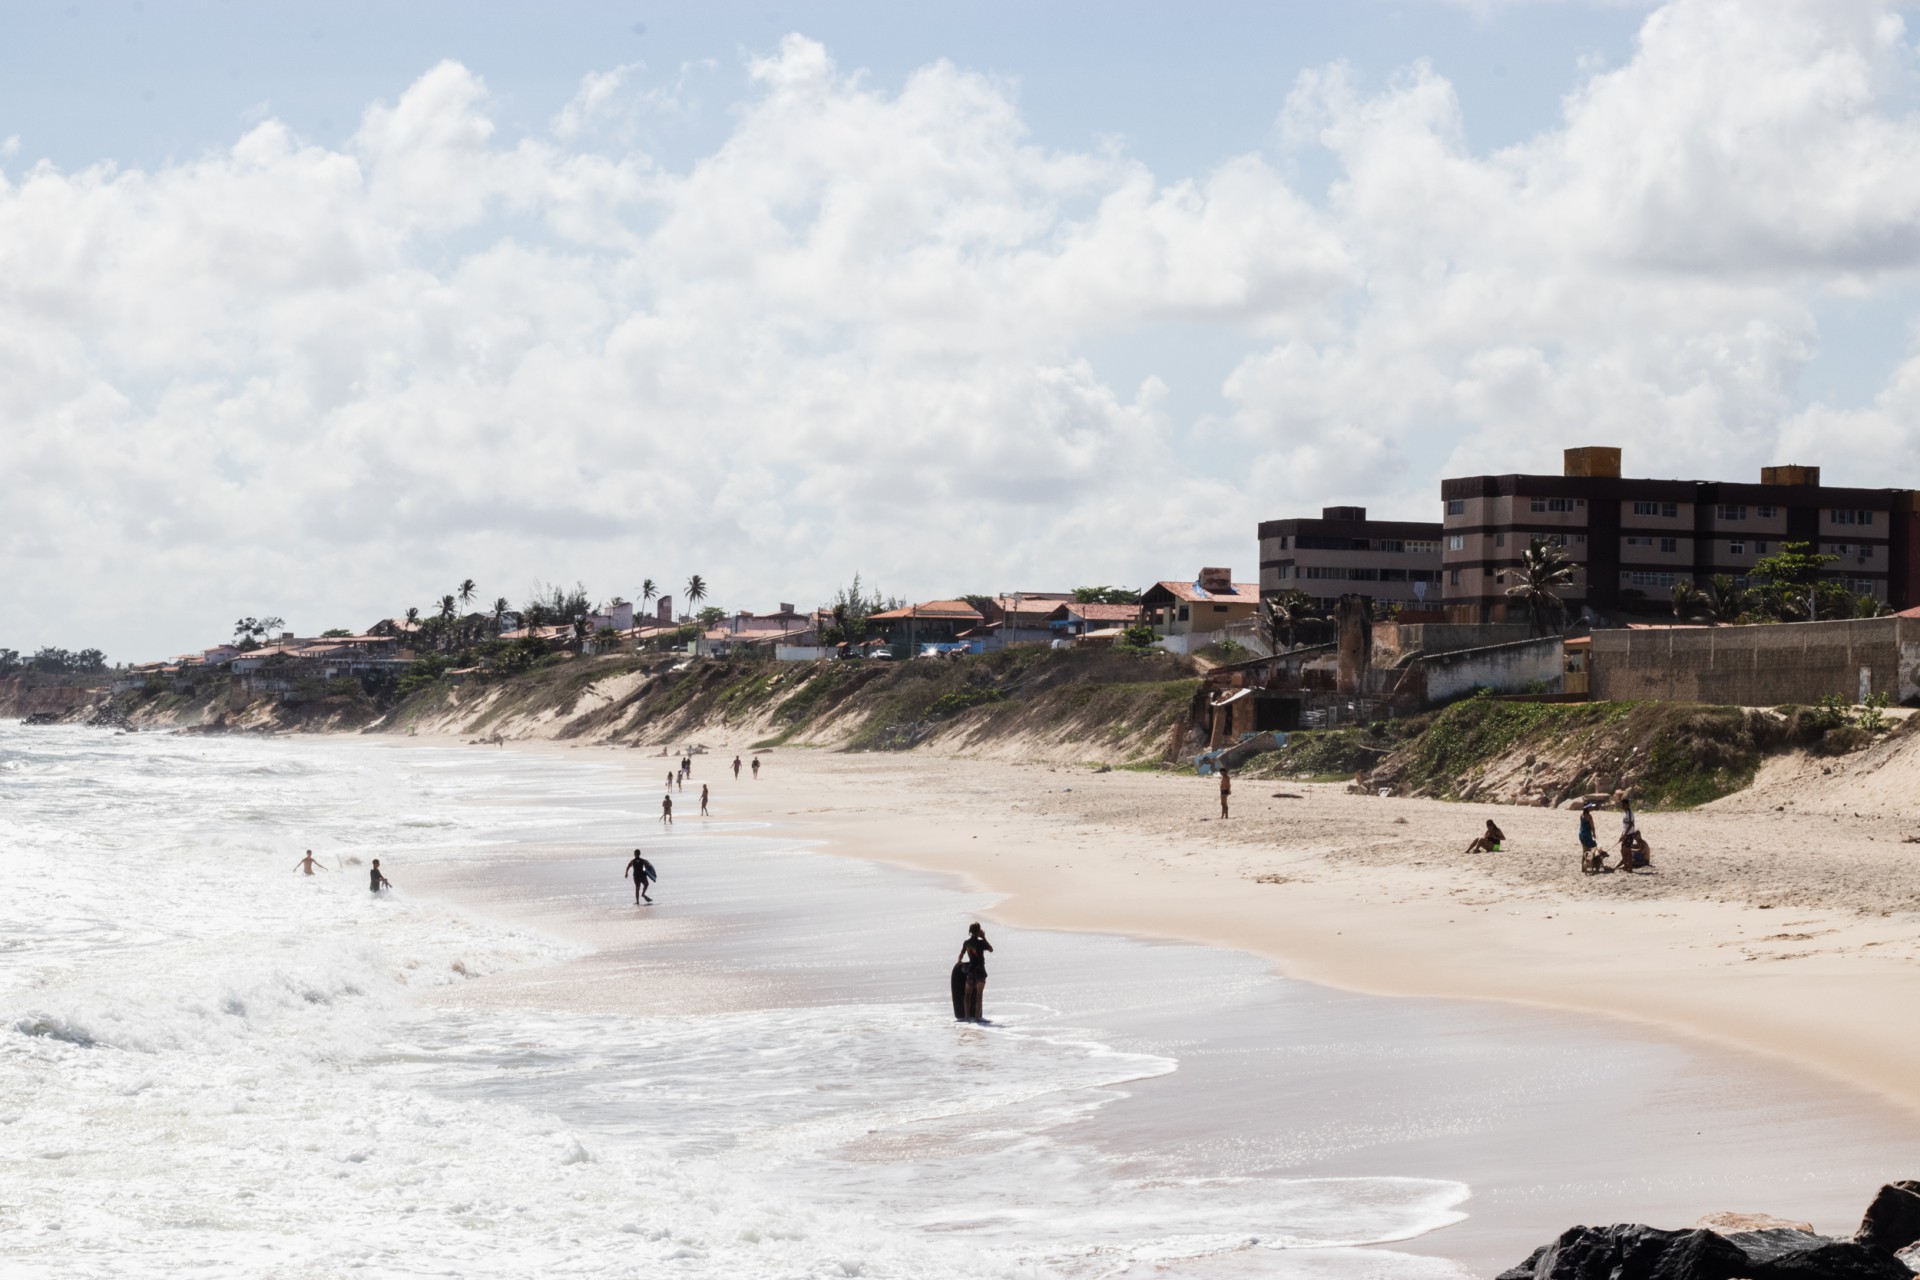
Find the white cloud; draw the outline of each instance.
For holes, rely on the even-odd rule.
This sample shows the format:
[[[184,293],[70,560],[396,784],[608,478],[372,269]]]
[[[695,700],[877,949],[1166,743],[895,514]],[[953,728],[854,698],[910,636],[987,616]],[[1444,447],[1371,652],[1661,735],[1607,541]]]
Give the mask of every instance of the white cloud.
[[[1885,104],[1915,61],[1897,17],[1868,0],[1679,0],[1649,17],[1630,61],[1578,74],[1558,125],[1495,155],[1470,150],[1452,85],[1423,63],[1370,92],[1339,64],[1305,73],[1275,104],[1280,147],[1324,149],[1338,173],[1329,191],[1300,190],[1286,156],[1230,155],[1185,174],[1154,174],[1120,150],[1061,151],[1032,136],[1005,84],[937,62],[883,89],[797,35],[755,60],[722,141],[694,164],[669,170],[615,140],[657,102],[634,66],[588,76],[543,137],[503,138],[480,75],[445,62],[366,115],[347,147],[318,147],[266,118],[225,149],[150,171],[37,167],[0,180],[0,585],[12,605],[0,644],[103,643],[128,658],[209,641],[227,617],[270,610],[315,629],[425,602],[464,575],[516,598],[532,580],[585,578],[605,595],[703,572],[728,606],[817,600],[854,571],[906,594],[1148,579],[1222,560],[1251,572],[1254,520],[1348,500],[1425,513],[1438,474],[1551,467],[1564,443],[1619,442],[1633,470],[1737,476],[1785,451],[1857,482],[1892,483],[1881,458],[1913,458],[1920,364],[1904,369],[1868,408],[1844,412],[1795,400],[1794,379],[1820,342],[1811,304],[1826,290],[1874,291],[1910,278],[1920,254],[1920,124]],[[1111,386],[1086,358],[1090,343],[1170,326],[1200,327],[1236,356],[1217,422],[1178,419],[1152,357]]]

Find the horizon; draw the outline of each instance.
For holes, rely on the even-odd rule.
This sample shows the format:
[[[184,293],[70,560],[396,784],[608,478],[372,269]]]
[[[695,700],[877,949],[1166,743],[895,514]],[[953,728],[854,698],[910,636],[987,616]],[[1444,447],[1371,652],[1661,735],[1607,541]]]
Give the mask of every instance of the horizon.
[[[497,5],[346,6],[237,13],[217,3],[52,13],[7,5],[0,82],[0,498],[7,506],[2,647],[99,648],[126,664],[220,644],[228,618],[279,615],[301,636],[429,606],[465,577],[518,606],[538,582],[585,582],[600,601],[700,573],[729,613],[826,600],[855,575],[901,599],[1103,584],[1140,587],[1215,564],[1258,577],[1257,523],[1353,504],[1379,519],[1437,519],[1443,476],[1555,472],[1564,446],[1620,445],[1626,474],[1748,481],[1769,463],[1818,465],[1830,485],[1916,487],[1920,254],[1920,62],[1903,5],[1845,2],[1432,3],[1218,7],[1193,16],[1142,8],[815,4],[755,15],[591,4],[540,16]]]

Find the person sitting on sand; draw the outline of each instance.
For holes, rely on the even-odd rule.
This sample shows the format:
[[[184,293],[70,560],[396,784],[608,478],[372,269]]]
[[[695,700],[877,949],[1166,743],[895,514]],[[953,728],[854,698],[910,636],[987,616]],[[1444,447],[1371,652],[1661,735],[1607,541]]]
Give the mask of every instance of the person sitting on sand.
[[[1605,854],[1599,849],[1593,815],[1594,805],[1588,804],[1582,807],[1579,831],[1579,840],[1581,848],[1581,871],[1586,874],[1592,874],[1605,869]]]
[[[380,869],[380,860],[376,858],[372,860],[370,871],[370,891],[377,895],[384,888],[389,889],[393,887]]]
[[[1229,799],[1232,790],[1229,770],[1222,766],[1219,776],[1220,817],[1224,820],[1230,818],[1229,807]]]
[[[320,865],[315,858],[311,850],[307,850],[304,858],[296,864],[296,870],[302,871],[309,876],[314,875],[314,868]]]
[[[671,826],[673,822],[673,802],[671,793],[663,795],[661,816],[660,820],[663,825]]]
[[[1650,849],[1645,839],[1638,831],[1636,817],[1630,797],[1623,797],[1622,802],[1622,828],[1620,840],[1620,868],[1628,871],[1650,866]]]
[[[653,902],[647,892],[648,885],[657,879],[657,872],[651,863],[643,857],[640,849],[636,848],[623,873],[623,878],[630,877],[634,883],[636,905]]]
[[[1500,852],[1505,837],[1503,832],[1492,819],[1487,819],[1485,833],[1471,842],[1465,851],[1468,854]]]
[[[995,949],[986,939],[981,925],[976,922],[970,925],[968,937],[964,940],[959,959],[966,966],[965,983],[965,1017],[976,1022],[983,1021],[983,995],[987,972],[983,955]]]
[[[707,785],[703,783],[701,787],[700,798],[700,816],[709,816],[708,810],[709,798],[709,789]]]

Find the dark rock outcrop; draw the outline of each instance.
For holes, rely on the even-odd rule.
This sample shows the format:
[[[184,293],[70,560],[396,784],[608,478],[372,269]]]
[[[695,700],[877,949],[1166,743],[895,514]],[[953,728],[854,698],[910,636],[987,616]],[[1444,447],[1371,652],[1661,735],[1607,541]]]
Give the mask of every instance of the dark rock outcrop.
[[[1745,1274],[1747,1257],[1725,1238],[1706,1230],[1663,1230],[1640,1224],[1617,1224],[1609,1227],[1573,1227],[1530,1259],[1531,1269],[1515,1269],[1504,1274],[1511,1280],[1735,1280]]]
[[[1797,1224],[1720,1232],[1700,1227],[1689,1230],[1664,1230],[1640,1224],[1572,1228],[1516,1266],[1500,1274],[1497,1280],[1913,1280],[1916,1271],[1904,1259],[1920,1254],[1920,1181],[1899,1181],[1882,1186],[1852,1240],[1822,1236]],[[1743,1221],[1779,1223],[1761,1215],[1719,1215],[1723,1228]]]
[[[1744,1274],[1754,1280],[1911,1280],[1912,1272],[1889,1253],[1849,1240],[1838,1240],[1796,1230],[1777,1229],[1737,1233],[1726,1238],[1748,1258],[1748,1269]]]
[[[1900,1181],[1883,1186],[1870,1206],[1853,1238],[1860,1245],[1888,1254],[1895,1254],[1920,1240],[1920,1182]]]

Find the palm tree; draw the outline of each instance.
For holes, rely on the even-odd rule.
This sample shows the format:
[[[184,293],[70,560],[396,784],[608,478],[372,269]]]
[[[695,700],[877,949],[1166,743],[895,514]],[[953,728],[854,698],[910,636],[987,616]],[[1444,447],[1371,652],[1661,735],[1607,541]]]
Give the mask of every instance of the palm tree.
[[[1692,621],[1711,617],[1703,595],[1690,578],[1681,578],[1676,581],[1672,589],[1672,607],[1675,617],[1684,621]]]
[[[1532,537],[1516,571],[1521,581],[1507,589],[1507,595],[1523,601],[1528,613],[1532,635],[1545,636],[1564,614],[1565,606],[1559,592],[1573,583],[1574,567],[1559,545]]]
[[[1717,623],[1732,623],[1748,612],[1755,602],[1755,595],[1751,588],[1740,586],[1729,576],[1722,574],[1711,577],[1701,596],[1703,611]]]
[[[686,582],[685,591],[689,614],[698,614],[697,606],[708,594],[707,584],[702,576],[694,573]]]
[[[654,580],[649,577],[643,579],[640,590],[640,595],[643,607],[644,607],[659,594]]]
[[[1325,628],[1326,616],[1307,594],[1297,589],[1290,589],[1275,596],[1264,598],[1261,603],[1259,624],[1262,637],[1276,653],[1284,649],[1292,649],[1306,637],[1317,634]]]
[[[457,589],[457,593],[460,604],[463,609],[469,606],[476,593],[476,585],[473,579],[467,578],[462,581]]]
[[[493,605],[491,616],[495,635],[500,634],[504,628],[504,615],[510,611],[510,606],[506,597],[498,597]]]
[[[582,616],[576,616],[572,623],[576,645],[583,654],[589,630],[587,620]]]

